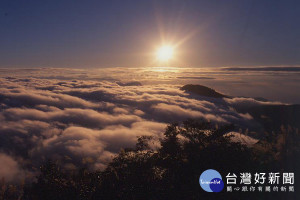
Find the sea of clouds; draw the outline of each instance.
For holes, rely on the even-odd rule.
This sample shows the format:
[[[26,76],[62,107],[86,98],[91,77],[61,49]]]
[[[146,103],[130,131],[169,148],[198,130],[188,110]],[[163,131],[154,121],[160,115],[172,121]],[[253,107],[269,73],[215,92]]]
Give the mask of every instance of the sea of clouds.
[[[121,148],[134,147],[138,136],[149,135],[159,138],[163,136],[164,129],[168,123],[181,121],[190,118],[203,119],[221,124],[233,123],[242,129],[248,129],[259,130],[260,124],[256,122],[250,114],[237,112],[235,107],[245,105],[276,104],[280,103],[258,101],[252,98],[239,97],[230,99],[226,98],[215,99],[189,94],[179,89],[182,84],[164,82],[171,74],[162,76],[161,72],[156,72],[158,81],[152,84],[144,84],[148,77],[138,80],[132,78],[130,73],[125,77],[126,69],[111,69],[107,71],[103,70],[98,78],[92,73],[86,70],[56,69],[30,69],[2,70],[0,82],[0,177],[4,177],[8,181],[17,181],[34,176],[41,164],[49,159],[59,161],[65,169],[71,170],[86,166],[93,170],[104,169],[108,162],[119,152]],[[125,84],[131,81],[141,81],[142,85],[138,84]]]

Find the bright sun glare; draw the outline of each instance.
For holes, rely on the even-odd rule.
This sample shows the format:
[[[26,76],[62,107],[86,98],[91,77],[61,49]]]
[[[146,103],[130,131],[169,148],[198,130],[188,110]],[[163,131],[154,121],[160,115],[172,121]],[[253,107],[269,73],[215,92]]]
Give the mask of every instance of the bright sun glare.
[[[169,46],[164,46],[160,47],[157,51],[157,59],[160,61],[167,61],[171,59],[173,55],[174,50],[173,47]]]

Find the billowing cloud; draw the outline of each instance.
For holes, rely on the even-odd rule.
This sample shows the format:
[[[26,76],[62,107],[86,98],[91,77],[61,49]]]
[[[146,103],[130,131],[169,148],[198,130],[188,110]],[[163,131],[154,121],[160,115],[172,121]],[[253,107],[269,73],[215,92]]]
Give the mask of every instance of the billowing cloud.
[[[260,128],[258,124],[249,113],[239,113],[236,108],[246,105],[275,104],[271,102],[264,102],[249,98],[216,99],[190,95],[179,89],[179,85],[165,84],[119,84],[115,81],[124,77],[108,76],[115,74],[121,74],[122,69],[116,69],[114,73],[104,73],[102,79],[93,74],[88,75],[81,70],[66,70],[63,77],[60,70],[52,70],[48,73],[38,71],[22,70],[21,74],[16,70],[14,76],[5,76],[0,79],[0,162],[5,164],[0,165],[0,176],[5,177],[8,181],[12,181],[31,173],[43,162],[48,159],[61,160],[65,168],[70,169],[88,165],[91,169],[103,169],[112,158],[121,148],[134,147],[138,136],[149,135],[161,138],[167,123],[184,120],[188,118],[197,118],[219,123],[234,123],[240,128]],[[253,142],[250,137],[245,140]],[[9,73],[5,69],[3,73]]]
[[[190,109],[185,109],[177,105],[170,105],[162,103],[156,105],[154,105],[153,108],[158,115],[166,117],[173,118],[173,120],[177,120],[179,119],[183,120],[189,118],[202,118],[206,119],[210,121],[216,122],[220,122],[224,123],[227,122],[226,120],[219,116],[210,114],[203,114],[203,113],[199,111],[195,111]]]
[[[112,114],[105,112],[100,112],[90,109],[71,108],[67,108],[63,110],[58,110],[45,112],[40,110],[35,109],[19,108],[9,108],[4,111],[3,114],[8,120],[19,120],[23,119],[38,120],[45,121],[58,122],[66,124],[75,124],[80,125],[86,127],[96,127],[100,128],[107,125],[116,124],[122,124],[127,125],[137,121],[139,121],[142,119],[140,117],[132,114],[116,114],[112,113]]]
[[[0,164],[1,162],[0,169],[0,177],[3,178],[4,178],[4,180],[8,182],[19,181],[23,180],[26,178],[26,174],[24,170],[22,170],[17,161],[12,157],[6,154],[2,153],[0,153]]]

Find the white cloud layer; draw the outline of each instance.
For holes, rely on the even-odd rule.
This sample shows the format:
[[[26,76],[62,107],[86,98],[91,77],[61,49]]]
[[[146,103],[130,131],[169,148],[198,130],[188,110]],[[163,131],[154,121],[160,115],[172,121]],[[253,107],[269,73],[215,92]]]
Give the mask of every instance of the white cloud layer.
[[[256,100],[247,98],[219,99],[210,99],[199,97],[195,98],[180,90],[178,85],[162,84],[139,86],[121,86],[114,81],[98,80],[92,78],[79,81],[69,76],[63,80],[54,72],[47,77],[36,74],[18,78],[18,73],[13,77],[6,77],[0,78],[0,164],[0,175],[11,181],[29,174],[29,171],[38,166],[47,159],[57,159],[63,161],[66,168],[72,168],[88,164],[93,169],[102,169],[121,148],[131,147],[135,145],[137,137],[143,135],[162,136],[167,123],[185,120],[189,118],[203,119],[219,123],[233,123],[245,128],[256,128],[260,126],[248,113],[240,113],[235,110],[236,105],[250,104],[273,104],[269,102],[260,102]]]

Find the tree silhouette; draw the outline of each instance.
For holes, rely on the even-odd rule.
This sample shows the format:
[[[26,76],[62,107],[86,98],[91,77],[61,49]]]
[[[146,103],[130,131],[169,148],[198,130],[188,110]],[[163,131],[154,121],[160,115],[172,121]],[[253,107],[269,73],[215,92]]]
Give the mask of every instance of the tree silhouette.
[[[256,199],[274,198],[279,199],[283,198],[296,199],[295,194],[287,194],[229,193],[225,190],[213,195],[203,191],[199,185],[199,176],[204,170],[214,169],[220,172],[224,180],[227,173],[232,172],[238,174],[242,172],[265,172],[289,170],[297,175],[299,171],[299,134],[298,130],[282,128],[281,133],[271,133],[252,147],[247,146],[238,142],[234,142],[228,134],[234,128],[232,125],[218,126],[214,124],[201,121],[189,120],[182,123],[169,124],[164,133],[164,137],[159,139],[149,136],[138,137],[135,148],[122,149],[118,155],[112,160],[104,171],[90,172],[84,168],[75,173],[62,170],[58,165],[50,161],[41,166],[41,172],[36,182],[26,186],[24,190],[23,199],[81,199],[129,199],[133,200],[148,199],[155,200],[164,199],[194,199],[211,198],[232,199]],[[152,147],[155,142],[158,146]]]

